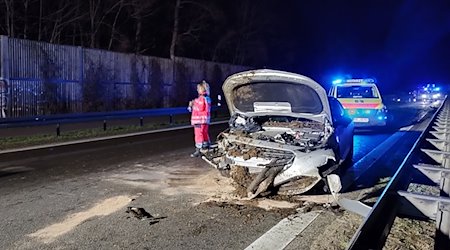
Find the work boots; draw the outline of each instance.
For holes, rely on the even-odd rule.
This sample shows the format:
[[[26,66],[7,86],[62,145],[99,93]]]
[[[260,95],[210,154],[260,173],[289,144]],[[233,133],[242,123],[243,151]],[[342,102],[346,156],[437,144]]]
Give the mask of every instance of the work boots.
[[[195,157],[200,157],[201,155],[200,149],[198,148],[196,148],[195,152],[190,155],[190,156],[194,158]]]

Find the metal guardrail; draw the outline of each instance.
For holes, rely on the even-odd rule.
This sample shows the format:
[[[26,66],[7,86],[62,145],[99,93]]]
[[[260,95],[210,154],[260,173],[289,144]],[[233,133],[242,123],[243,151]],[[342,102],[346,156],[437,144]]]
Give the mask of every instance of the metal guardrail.
[[[388,236],[395,219],[397,216],[436,221],[436,238],[435,249],[447,249],[450,245],[449,235],[450,219],[449,213],[450,209],[450,198],[448,198],[450,191],[450,103],[447,97],[440,108],[436,111],[427,127],[421,134],[373,207],[353,237],[348,248],[353,250],[368,249],[382,249]],[[433,196],[422,194],[407,192],[408,187],[412,182],[412,176],[423,173],[429,179],[419,178],[413,181],[424,180],[422,183],[413,182],[419,184],[427,184],[432,183],[440,184],[441,196]],[[437,162],[430,164],[417,164],[419,160],[427,160],[431,162],[433,160],[420,157],[423,151]],[[424,145],[433,145],[440,150],[421,149]],[[426,139],[430,134],[438,139]]]
[[[162,117],[167,116],[170,124],[173,122],[173,117],[177,115],[190,114],[186,107],[177,107],[175,108],[149,109],[124,111],[106,112],[80,113],[76,114],[51,115],[45,116],[35,116],[23,118],[12,118],[0,119],[0,128],[5,128],[29,126],[35,126],[56,124],[85,122],[96,121],[101,121],[132,118],[141,118],[141,124],[144,117]],[[214,106],[211,110],[213,117],[217,115],[218,112],[226,112],[226,109],[220,106]]]

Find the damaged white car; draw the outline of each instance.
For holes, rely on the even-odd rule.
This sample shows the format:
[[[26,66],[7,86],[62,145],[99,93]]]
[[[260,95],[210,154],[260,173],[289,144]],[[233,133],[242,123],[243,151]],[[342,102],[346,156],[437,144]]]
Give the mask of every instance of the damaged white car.
[[[254,70],[235,74],[226,79],[223,85],[223,90],[231,116],[228,129],[219,135],[216,148],[202,158],[220,170],[232,169],[236,167],[245,169],[251,178],[246,188],[249,199],[275,191],[282,194],[293,195],[303,193],[309,190],[313,187],[327,175],[335,171],[343,164],[351,161],[353,153],[353,123],[351,119],[346,117],[343,107],[335,98],[328,97],[324,89],[313,80],[307,77],[293,73],[270,70]]]

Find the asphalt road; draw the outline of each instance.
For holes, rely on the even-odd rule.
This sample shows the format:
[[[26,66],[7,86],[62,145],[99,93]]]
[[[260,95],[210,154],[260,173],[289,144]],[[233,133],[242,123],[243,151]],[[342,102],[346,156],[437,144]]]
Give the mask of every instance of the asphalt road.
[[[188,158],[193,148],[191,129],[130,138],[10,154],[0,155],[0,226],[0,249],[7,249],[244,249],[289,214],[296,213],[295,209],[281,209],[295,204],[284,201],[261,199],[250,202],[236,202],[231,195],[232,187],[229,179],[221,177],[216,171],[200,160]],[[391,111],[394,118],[386,130],[358,130],[355,136],[354,163],[358,162],[397,132],[400,127],[408,126],[424,114],[418,107],[407,104],[392,107]],[[128,206],[142,207],[155,218],[141,220],[126,212]],[[217,134],[225,126],[217,126],[211,129],[211,134]],[[385,155],[385,161],[396,155],[391,152]],[[277,208],[268,210],[262,208],[269,206]]]

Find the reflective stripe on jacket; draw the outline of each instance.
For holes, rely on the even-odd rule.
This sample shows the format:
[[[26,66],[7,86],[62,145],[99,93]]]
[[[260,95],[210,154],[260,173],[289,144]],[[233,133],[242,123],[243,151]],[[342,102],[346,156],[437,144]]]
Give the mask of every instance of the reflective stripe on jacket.
[[[191,125],[200,124],[208,124],[211,122],[210,121],[211,99],[207,96],[201,95],[193,101],[192,112],[191,121]]]

